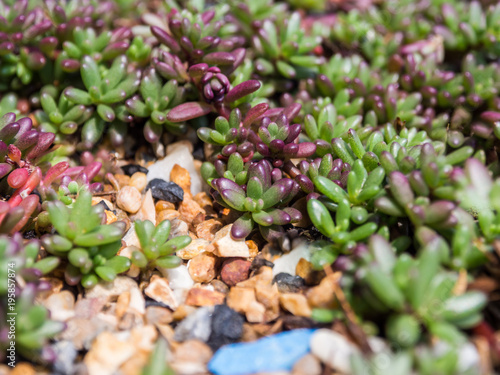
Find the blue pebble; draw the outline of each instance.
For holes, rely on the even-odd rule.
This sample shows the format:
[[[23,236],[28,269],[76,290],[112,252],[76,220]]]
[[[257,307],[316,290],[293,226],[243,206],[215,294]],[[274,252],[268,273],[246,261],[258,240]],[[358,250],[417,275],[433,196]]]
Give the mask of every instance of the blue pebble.
[[[260,339],[254,342],[246,343],[239,343],[227,345],[217,351],[208,365],[209,370],[216,375],[243,375],[261,372],[284,371],[290,371],[295,363],[310,351],[310,340],[312,335],[315,330],[311,329],[298,329],[281,333]]]

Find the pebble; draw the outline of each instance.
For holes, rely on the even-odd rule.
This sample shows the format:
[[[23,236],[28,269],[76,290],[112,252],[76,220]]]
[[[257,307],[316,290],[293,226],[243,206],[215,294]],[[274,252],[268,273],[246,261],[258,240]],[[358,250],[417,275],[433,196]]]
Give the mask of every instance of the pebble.
[[[196,306],[209,306],[221,304],[224,302],[225,295],[219,292],[213,291],[207,289],[197,288],[193,288],[188,291],[185,302],[187,305]]]
[[[211,329],[212,315],[214,311],[214,306],[205,306],[197,309],[182,320],[175,328],[174,340],[178,342],[182,342],[195,339],[203,342],[207,342],[211,333]]]
[[[213,241],[217,232],[224,226],[221,221],[217,219],[210,219],[205,221],[204,221],[197,225],[195,229],[197,237],[204,239],[208,241]]]
[[[287,273],[282,272],[275,275],[272,282],[277,284],[278,290],[282,293],[296,293],[300,291],[305,285],[305,281],[299,276],[293,276]]]
[[[286,294],[281,294],[280,299],[280,303],[282,307],[294,315],[298,316],[307,317],[311,317],[312,311],[308,304],[306,297],[304,295],[295,293],[284,293]]]
[[[235,311],[226,305],[217,305],[214,309],[211,322],[211,333],[207,343],[214,352],[222,346],[236,342],[242,337],[244,318]]]
[[[74,346],[77,350],[89,349],[96,336],[105,331],[112,331],[116,329],[116,324],[103,320],[98,317],[88,318],[79,318],[77,317],[66,322],[66,329],[60,334],[59,339],[71,341]]]
[[[161,325],[170,324],[173,320],[173,316],[172,312],[168,309],[164,307],[158,306],[149,306],[146,309],[145,318],[146,324]]]
[[[281,257],[274,261],[273,274],[276,275],[283,272],[295,276],[296,274],[296,269],[297,265],[301,258],[310,261],[311,253],[307,243],[302,243],[290,252],[281,256]]]
[[[151,190],[153,198],[159,199],[173,203],[181,202],[184,198],[184,193],[181,187],[173,182],[168,182],[162,179],[155,178],[155,179],[149,181],[146,187],[146,190]]]
[[[333,292],[334,284],[338,281],[337,275],[332,274],[327,276],[321,281],[319,285],[309,289],[306,293],[309,305],[314,308],[321,308],[332,309],[337,307],[337,302]]]
[[[106,224],[111,224],[117,221],[118,220],[116,215],[111,211],[107,210],[105,210],[106,220]]]
[[[147,191],[142,200],[140,210],[131,218],[134,220],[143,220],[141,221],[147,220],[151,221],[156,226],[156,217],[154,201],[150,190]]]
[[[172,144],[168,146],[168,153],[166,157],[149,166],[147,176],[148,182],[156,178],[165,180],[166,181],[170,181],[170,173],[176,163],[187,170],[191,178],[191,193],[193,196],[202,191],[202,180],[194,165],[194,161],[193,156],[188,146],[179,142],[178,143]]]
[[[116,180],[119,184],[122,189],[125,186],[129,185],[131,177],[123,174],[115,174],[114,176]]]
[[[102,332],[93,343],[89,351],[84,358],[84,362],[87,367],[89,375],[112,375],[116,373],[120,366],[132,357],[136,350],[135,345],[130,341],[121,339],[116,335],[110,332]]]
[[[173,291],[178,305],[184,303],[188,291],[194,284],[194,282],[190,276],[186,265],[181,265],[174,268],[169,269],[158,267],[157,268],[162,274],[165,277],[169,280],[169,286]]]
[[[213,288],[214,291],[217,291],[226,295],[229,291],[229,287],[223,282],[221,280],[215,279],[211,281],[210,284]]]
[[[175,183],[179,186],[181,187],[185,194],[191,195],[191,178],[189,172],[184,168],[177,164],[175,164],[172,169],[170,173],[170,181],[174,182]]]
[[[45,300],[41,303],[50,311],[51,319],[64,322],[74,317],[75,315],[74,304],[75,306],[75,297],[70,291],[64,290],[60,292],[52,294]]]
[[[212,355],[212,350],[207,345],[200,341],[196,340],[189,340],[179,345],[176,349],[170,364],[171,368],[175,371],[176,374],[189,375],[195,375],[207,373],[207,365]]]
[[[297,361],[293,367],[292,371],[292,375],[321,375],[322,370],[320,361],[312,354],[307,354]]]
[[[195,218],[199,215],[205,215],[206,213],[205,211],[200,205],[190,198],[187,198],[183,200],[179,206],[179,212],[185,220],[186,222],[191,223],[192,223]]]
[[[176,237],[181,236],[187,235],[189,234],[189,230],[188,225],[185,221],[179,219],[175,219],[171,221],[171,228],[170,233],[168,238],[169,240]]]
[[[97,298],[104,297],[107,302],[110,302],[112,299],[117,300],[118,296],[127,291],[131,293],[131,300],[135,299],[133,289],[140,293],[138,286],[136,281],[128,277],[122,276],[117,276],[112,282],[106,283],[102,282],[91,288],[86,290],[85,295],[86,299]],[[145,306],[144,298],[143,301],[143,305]]]
[[[131,176],[138,172],[143,172],[141,173],[147,174],[148,172],[148,170],[144,167],[137,164],[130,164],[122,166],[121,167],[121,168],[124,172],[127,175]]]
[[[141,172],[135,172],[131,177],[129,183],[129,185],[134,187],[136,188],[141,192],[143,191],[147,184],[147,177],[145,173]]]
[[[212,200],[208,195],[206,192],[200,192],[193,197],[193,200],[197,202],[200,206],[204,208],[211,207],[213,206]]]
[[[279,293],[277,286],[275,285],[270,286],[266,285],[257,285],[255,288],[255,293],[257,301],[262,304],[265,308],[264,318],[263,322],[269,322],[274,320],[278,318],[280,314],[280,310]]]
[[[173,310],[177,308],[178,304],[174,294],[168,283],[167,279],[160,277],[157,275],[153,275],[148,286],[144,291],[147,296],[158,302],[160,302],[167,306]]]
[[[30,363],[22,363],[16,364],[15,367],[11,370],[9,374],[12,375],[37,375],[37,372]]]
[[[204,239],[200,238],[198,239],[194,239],[189,245],[182,249],[177,251],[176,255],[182,259],[187,260],[192,259],[201,253],[206,250],[210,242]]]
[[[164,210],[175,210],[175,206],[173,203],[161,200],[159,200],[155,205],[155,209],[157,213],[158,213]]]
[[[311,352],[325,364],[329,366],[333,369],[342,373],[351,373],[351,364],[350,359],[352,355],[359,353],[359,349],[342,335],[334,331],[327,329],[320,329],[314,333],[311,339]]]
[[[249,307],[252,302],[256,301],[255,290],[252,288],[233,287],[229,291],[226,302],[228,306],[238,312],[245,313]]]
[[[238,258],[232,258],[224,261],[220,273],[222,281],[229,286],[234,286],[240,282],[245,280],[248,278],[251,262],[244,259]]]
[[[325,274],[323,270],[317,271],[313,269],[312,263],[303,258],[301,258],[296,266],[296,275],[304,279],[307,285],[317,285],[321,281]]]
[[[257,373],[284,371],[291,371],[294,364],[301,358],[308,353],[310,347],[309,343],[314,331],[307,329],[293,330],[295,331],[284,332],[271,336],[263,338],[254,342],[233,344],[225,346],[216,352],[209,363],[208,369],[216,375],[243,375]]]
[[[137,188],[129,186],[124,186],[118,193],[116,202],[119,208],[123,209],[123,210],[133,214],[135,213],[141,208],[142,198],[141,194]]]
[[[157,222],[159,223],[165,220],[168,220],[172,222],[174,220],[180,217],[180,213],[176,210],[172,209],[168,209],[166,210],[160,211],[156,216]],[[149,190],[148,193],[150,192]]]
[[[216,271],[217,259],[212,253],[206,252],[202,252],[196,256],[188,262],[188,270],[191,277],[195,282],[203,283],[207,283],[214,279],[216,275]]]
[[[250,254],[248,246],[245,241],[237,241],[233,240],[230,234],[232,224],[230,224],[221,229],[215,236],[212,244],[214,247],[214,254],[220,257],[237,257],[248,258]]]
[[[53,369],[55,374],[74,374],[74,363],[78,353],[75,347],[71,341],[65,340],[61,340],[63,341],[58,341],[50,347],[55,351],[56,358],[53,364]]]

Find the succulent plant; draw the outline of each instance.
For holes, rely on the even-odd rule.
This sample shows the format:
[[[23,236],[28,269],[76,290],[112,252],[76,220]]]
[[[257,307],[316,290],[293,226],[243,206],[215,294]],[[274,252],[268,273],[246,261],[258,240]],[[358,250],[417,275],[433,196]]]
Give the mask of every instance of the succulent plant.
[[[65,271],[65,279],[68,284],[74,285],[80,282],[86,288],[96,285],[100,279],[111,282],[118,274],[126,271],[130,266],[130,260],[125,257],[116,255],[121,246],[121,239],[124,233],[125,226],[123,222],[117,222],[110,224],[101,224],[103,217],[103,207],[99,205],[91,206],[92,196],[87,189],[81,189],[77,197],[71,207],[66,206],[63,202],[59,201],[48,202],[47,207],[50,221],[56,233],[45,235],[42,239],[42,243],[45,249],[50,253],[67,260]]]
[[[38,240],[33,240],[25,243],[21,235],[17,233],[10,237],[0,235],[0,253],[2,261],[2,271],[0,277],[2,281],[2,287],[0,287],[0,311],[5,317],[16,317],[10,320],[6,319],[0,326],[0,345],[2,349],[2,360],[5,360],[5,353],[10,354],[9,350],[14,334],[16,343],[14,351],[39,361],[49,361],[53,358],[53,354],[47,344],[49,339],[61,331],[64,327],[64,323],[49,320],[49,313],[45,307],[35,304],[35,299],[37,292],[45,290],[49,287],[47,283],[40,280],[41,276],[50,272],[58,266],[60,260],[55,257],[47,257],[41,260],[37,260],[40,247]],[[13,358],[9,358],[8,362],[12,362]]]
[[[188,245],[191,241],[191,237],[186,235],[176,237],[169,239],[171,226],[170,221],[164,220],[156,226],[149,220],[140,221],[138,219],[134,224],[136,233],[140,243],[140,248],[133,251],[131,255],[131,260],[134,265],[142,269],[151,269],[156,267],[165,268],[174,268],[181,264],[181,259],[172,254]]]
[[[281,207],[292,200],[299,190],[299,186],[294,180],[287,178],[277,178],[273,184],[273,170],[271,165],[266,159],[251,165],[248,170],[248,182],[245,190],[235,182],[226,178],[217,178],[212,180],[211,184],[215,190],[213,194],[216,201],[222,205],[243,213],[241,217],[235,222],[231,230],[231,236],[236,239],[242,239],[248,236],[257,222],[261,233],[267,239],[278,236],[283,230],[282,226],[299,221],[302,217],[300,211],[291,207]]]

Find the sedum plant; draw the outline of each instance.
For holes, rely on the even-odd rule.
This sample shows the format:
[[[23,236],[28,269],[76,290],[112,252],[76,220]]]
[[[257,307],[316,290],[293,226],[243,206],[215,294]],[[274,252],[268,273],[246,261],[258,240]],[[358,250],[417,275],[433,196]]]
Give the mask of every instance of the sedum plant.
[[[65,279],[68,284],[73,285],[79,283],[86,288],[96,285],[100,280],[111,281],[120,273],[125,272],[130,266],[130,260],[125,257],[116,255],[121,246],[121,239],[124,233],[125,225],[120,221],[110,224],[102,224],[104,208],[100,205],[91,206],[92,194],[86,189],[81,189],[72,206],[67,206],[61,201],[48,202],[47,207],[50,221],[56,233],[45,235],[42,239],[42,243],[47,252],[66,260],[65,273]]]
[[[136,233],[140,243],[141,248],[133,251],[131,255],[131,260],[133,264],[141,269],[153,269],[157,267],[164,268],[173,268],[179,266],[182,260],[173,254],[177,251],[182,249],[191,243],[191,237],[187,235],[176,237],[169,239],[171,226],[170,221],[164,220],[155,227],[151,221],[147,220],[142,221],[138,220],[134,223]]]

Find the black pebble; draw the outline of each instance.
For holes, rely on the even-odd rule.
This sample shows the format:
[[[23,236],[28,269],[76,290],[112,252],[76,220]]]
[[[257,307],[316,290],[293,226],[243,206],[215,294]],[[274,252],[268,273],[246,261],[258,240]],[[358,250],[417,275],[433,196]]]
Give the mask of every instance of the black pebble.
[[[271,268],[274,267],[274,263],[262,257],[260,253],[252,262],[251,266],[251,270],[257,270],[264,266],[271,267]]]
[[[243,326],[244,318],[235,311],[226,305],[216,305],[212,314],[211,333],[207,343],[214,352],[222,346],[236,342],[241,338],[243,331]]]
[[[126,165],[121,167],[121,168],[124,172],[126,175],[131,176],[135,173],[137,172],[148,173],[148,169],[142,166],[135,164],[130,164]]]
[[[293,276],[287,273],[282,272],[276,275],[273,280],[273,283],[277,283],[278,289],[280,293],[294,293],[298,292],[302,288],[303,288],[305,284],[305,280],[299,276]]]
[[[153,198],[163,200],[174,203],[182,202],[184,193],[181,187],[173,182],[168,182],[162,179],[153,179],[148,183],[146,187],[146,191],[151,189]]]

